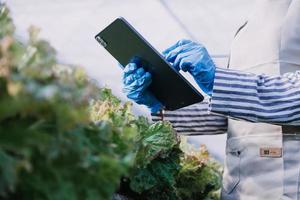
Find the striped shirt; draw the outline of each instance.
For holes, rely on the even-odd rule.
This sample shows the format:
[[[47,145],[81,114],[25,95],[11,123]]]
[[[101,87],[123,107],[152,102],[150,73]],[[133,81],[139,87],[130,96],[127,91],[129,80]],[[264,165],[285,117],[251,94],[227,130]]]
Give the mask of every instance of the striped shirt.
[[[212,112],[218,113],[228,117],[246,120],[252,122],[263,122],[281,125],[300,125],[300,71],[293,73],[287,73],[281,76],[256,75],[252,73],[248,73],[232,70],[217,68],[216,70],[213,93],[211,100],[210,108]]]
[[[203,102],[199,103],[173,111],[165,111],[164,116],[164,120],[170,121],[177,132],[181,134],[188,135],[206,135],[221,134],[227,132],[227,118],[214,114],[210,114],[208,110],[209,106],[208,101]],[[155,122],[161,120],[159,114],[152,113],[152,120]]]
[[[166,111],[164,115],[164,119],[170,121],[178,133],[189,135],[202,135],[221,134],[227,132],[227,118],[241,119],[252,122],[263,122],[281,125],[300,125],[300,71],[293,73],[287,73],[282,76],[277,76],[257,75],[250,73],[226,69],[217,68],[216,71],[212,98],[210,100],[210,104],[206,101],[173,111]],[[152,120],[155,121],[161,120],[158,114],[152,114]]]

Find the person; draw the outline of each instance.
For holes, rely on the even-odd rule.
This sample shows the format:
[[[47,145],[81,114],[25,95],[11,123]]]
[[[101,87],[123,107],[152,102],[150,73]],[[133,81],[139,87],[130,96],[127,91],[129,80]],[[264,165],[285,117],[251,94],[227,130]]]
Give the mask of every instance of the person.
[[[210,97],[208,102],[200,103],[183,108],[176,111],[166,111],[164,117],[172,123],[174,127],[179,133],[191,135],[196,134],[218,134],[227,132],[226,151],[221,199],[232,200],[238,199],[247,200],[283,199],[300,199],[300,134],[300,127],[300,95],[300,0],[259,0],[253,13],[239,30],[232,44],[229,64],[227,69],[216,67],[204,46],[188,40],[181,40],[163,52],[166,60],[170,62],[175,69],[189,72],[203,91]],[[130,63],[125,69],[123,78],[124,90],[128,97],[138,103],[148,106],[152,113],[154,122],[160,118],[158,112],[163,106],[147,89],[151,82],[151,74],[143,70],[142,66],[138,66],[134,63]]]

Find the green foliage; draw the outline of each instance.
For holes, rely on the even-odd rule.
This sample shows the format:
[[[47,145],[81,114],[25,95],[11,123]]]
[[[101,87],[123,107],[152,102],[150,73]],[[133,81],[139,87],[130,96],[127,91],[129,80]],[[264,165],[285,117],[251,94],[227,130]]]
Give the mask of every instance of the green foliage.
[[[118,186],[122,175],[126,174],[133,161],[133,141],[138,130],[138,126],[132,122],[133,118],[128,104],[123,105],[114,97],[108,89],[100,89],[86,77],[83,70],[58,64],[55,57],[55,50],[45,41],[37,39],[38,29],[30,28],[30,40],[25,45],[15,39],[13,33],[14,27],[8,13],[8,9],[1,4],[0,21],[1,26],[0,45],[0,85],[1,89],[0,98],[0,195],[1,199],[97,199],[110,199]],[[107,107],[103,110],[98,107]]]
[[[134,199],[139,199],[154,200],[159,199],[182,200],[188,199],[190,200],[215,199],[215,200],[219,199],[219,189],[221,185],[221,166],[211,159],[204,145],[198,150],[186,142],[186,137],[177,138],[175,132],[170,123],[166,122],[160,122],[150,126],[148,129],[141,133],[138,141],[139,147],[138,145],[135,161],[135,166],[131,171],[129,179],[131,189],[139,195],[131,197]]]
[[[199,150],[188,144],[184,139],[181,143],[181,149],[185,152],[181,158],[181,163],[182,167],[177,177],[176,186],[178,190],[178,194],[181,199],[219,199],[219,192],[218,190],[221,186],[221,167],[218,163],[211,159],[207,150],[203,144]]]
[[[220,186],[220,167],[209,156],[206,150],[196,150],[184,142],[181,142],[170,123],[166,122],[150,124],[146,118],[132,116],[129,103],[122,104],[108,89],[100,88],[86,76],[84,70],[76,67],[59,64],[56,59],[55,50],[45,41],[38,39],[38,30],[32,26],[29,30],[30,40],[26,43],[22,43],[15,39],[14,34],[15,29],[6,6],[0,3],[0,159],[0,199],[18,199],[79,200],[83,199],[92,200],[112,199],[114,193],[118,192],[130,198],[151,200],[162,199],[170,200],[201,199],[217,199],[218,195],[214,193]]]
[[[137,148],[136,163],[137,167],[144,167],[157,157],[161,157],[164,158],[168,157],[170,152],[175,146],[178,147],[178,142],[179,142],[176,137],[176,133],[169,122],[159,122],[157,123],[152,125],[140,135],[139,141],[140,145],[138,149]]]
[[[176,137],[176,134],[170,123],[164,122],[160,122],[150,126],[146,131],[141,134],[139,141],[139,146],[137,150],[137,154],[135,160],[135,167],[131,175],[131,187],[134,191],[139,193],[147,199],[176,199],[175,179],[180,169],[180,158],[181,152],[179,148],[179,142]]]
[[[14,24],[13,26],[12,20],[9,15],[9,11],[5,6],[5,5],[0,3],[0,28],[1,26],[0,32],[0,36],[1,38],[7,35],[12,35],[15,29]]]

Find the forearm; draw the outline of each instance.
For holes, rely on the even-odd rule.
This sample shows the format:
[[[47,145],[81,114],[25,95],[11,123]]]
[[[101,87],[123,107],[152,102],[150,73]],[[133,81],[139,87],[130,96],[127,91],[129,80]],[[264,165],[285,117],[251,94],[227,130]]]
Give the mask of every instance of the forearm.
[[[181,134],[188,135],[203,135],[222,134],[227,131],[227,118],[220,116],[208,113],[208,102],[204,102],[196,104],[174,111],[165,111],[164,116],[164,120],[170,121],[177,132]],[[152,114],[152,120],[157,121],[161,120],[160,114]]]
[[[272,77],[264,75],[258,75],[225,69],[217,68],[215,75],[213,93],[211,101],[211,111],[217,113],[222,114],[228,117],[236,118],[254,122],[263,122],[282,125],[300,125],[300,81],[298,73],[281,76]]]

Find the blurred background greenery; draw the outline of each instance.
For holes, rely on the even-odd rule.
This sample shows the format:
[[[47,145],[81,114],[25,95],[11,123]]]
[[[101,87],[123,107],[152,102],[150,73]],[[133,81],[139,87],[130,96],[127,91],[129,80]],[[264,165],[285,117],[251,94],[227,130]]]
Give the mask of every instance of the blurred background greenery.
[[[144,117],[137,117],[131,113],[131,102],[123,103],[111,93],[110,89],[101,87],[87,75],[83,69],[76,66],[63,64],[57,60],[56,51],[47,41],[38,38],[39,28],[29,27],[28,32],[28,40],[21,40],[15,36],[15,28],[8,9],[4,4],[0,4],[0,134],[0,199],[46,199],[50,200],[97,199],[182,199],[219,199],[219,191],[221,184],[221,165],[211,158],[204,145],[198,150],[186,142],[185,136],[179,137],[168,122],[159,122],[153,125]]]

